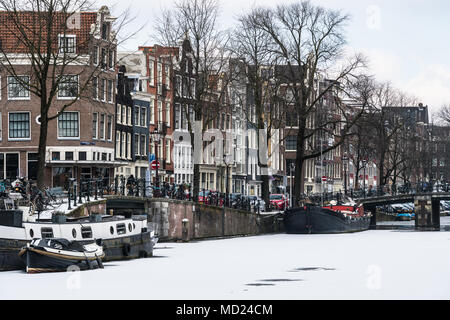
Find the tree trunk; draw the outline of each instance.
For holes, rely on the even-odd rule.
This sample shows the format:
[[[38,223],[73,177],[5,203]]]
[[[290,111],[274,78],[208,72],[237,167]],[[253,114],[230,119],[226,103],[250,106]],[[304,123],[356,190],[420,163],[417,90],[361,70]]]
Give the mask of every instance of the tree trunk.
[[[41,122],[40,129],[39,143],[38,152],[38,159],[37,182],[37,186],[40,190],[44,190],[45,186],[45,175],[46,177],[45,167],[47,139],[48,123],[48,118],[44,111],[41,115],[40,122]]]

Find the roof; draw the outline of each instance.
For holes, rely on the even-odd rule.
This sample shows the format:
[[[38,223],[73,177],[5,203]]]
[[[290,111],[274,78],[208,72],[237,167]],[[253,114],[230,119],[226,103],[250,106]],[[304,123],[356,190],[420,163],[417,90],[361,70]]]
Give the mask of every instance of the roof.
[[[29,53],[27,42],[31,39],[35,39],[36,47],[41,48],[40,52],[45,52],[46,44],[45,40],[47,37],[47,28],[43,27],[47,22],[49,18],[47,12],[41,13],[28,11],[20,12],[17,15],[6,11],[0,11],[0,42],[2,50],[6,53]],[[58,43],[58,36],[64,32],[68,35],[75,35],[77,40],[77,53],[88,53],[91,30],[91,25],[96,23],[97,19],[97,12],[80,12],[80,28],[67,28],[67,21],[71,14],[63,12],[58,12],[52,15],[52,36],[55,50],[57,49]],[[24,34],[20,33],[22,29]]]

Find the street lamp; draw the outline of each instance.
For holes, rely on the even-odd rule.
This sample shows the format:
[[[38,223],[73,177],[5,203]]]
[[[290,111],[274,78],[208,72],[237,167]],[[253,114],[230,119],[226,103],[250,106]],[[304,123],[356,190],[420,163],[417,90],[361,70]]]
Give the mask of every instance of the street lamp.
[[[349,157],[348,159],[347,155],[344,155],[342,159],[343,164],[344,168],[344,190],[346,196],[347,194],[347,173]]]
[[[364,160],[362,161],[363,165],[364,172],[363,181],[363,189],[364,199],[366,195],[366,166],[368,161],[366,160]]]
[[[295,168],[295,164],[294,163],[290,163],[290,198],[289,200],[290,208],[292,208],[292,183],[293,177],[292,172]]]
[[[158,173],[159,166],[158,149],[161,138],[161,133],[157,130],[159,129],[155,129],[150,135],[153,142],[155,142],[155,148],[156,174],[155,183],[157,188],[159,188],[159,171]]]

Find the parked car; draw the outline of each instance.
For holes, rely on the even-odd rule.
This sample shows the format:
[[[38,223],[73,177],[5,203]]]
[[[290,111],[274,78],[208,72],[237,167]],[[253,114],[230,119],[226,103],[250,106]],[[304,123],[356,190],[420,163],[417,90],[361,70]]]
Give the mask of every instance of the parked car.
[[[272,209],[282,211],[289,207],[289,201],[286,195],[282,194],[273,194],[271,195],[270,196],[270,205]]]

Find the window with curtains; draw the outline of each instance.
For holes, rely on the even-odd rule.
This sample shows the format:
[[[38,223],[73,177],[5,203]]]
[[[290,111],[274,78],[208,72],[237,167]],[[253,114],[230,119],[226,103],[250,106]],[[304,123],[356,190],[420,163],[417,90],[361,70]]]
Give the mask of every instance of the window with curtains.
[[[132,107],[128,107],[127,110],[128,110],[127,113],[127,124],[131,126],[132,124]]]
[[[116,148],[115,152],[116,150],[115,157],[116,159],[120,158],[121,137],[121,133],[120,131],[116,131]]]
[[[128,133],[127,136],[127,158],[130,159],[131,159],[131,133]]]
[[[78,95],[78,75],[66,75],[61,77],[60,83],[58,85],[58,98],[76,98]]]
[[[167,163],[171,163],[170,143],[170,139],[166,139],[166,159]]]
[[[122,118],[121,122],[124,126],[125,125],[127,124],[126,120],[127,122],[127,108],[126,106],[122,106]]]
[[[8,98],[11,99],[27,99],[30,97],[30,93],[28,89],[25,84],[29,83],[29,77],[27,76],[18,76],[16,77],[12,76],[8,76],[7,80],[8,82]]]
[[[93,113],[92,132],[93,130],[93,139],[97,139],[98,137],[98,113]]]
[[[19,113],[9,113],[9,139],[30,139],[30,113],[26,112],[21,112]]]
[[[63,112],[58,118],[58,137],[61,138],[78,138],[79,136],[79,113],[77,112]]]
[[[171,120],[170,113],[170,103],[168,103],[166,104],[165,115],[165,121],[167,124],[167,126],[170,126],[171,125],[170,120]]]

